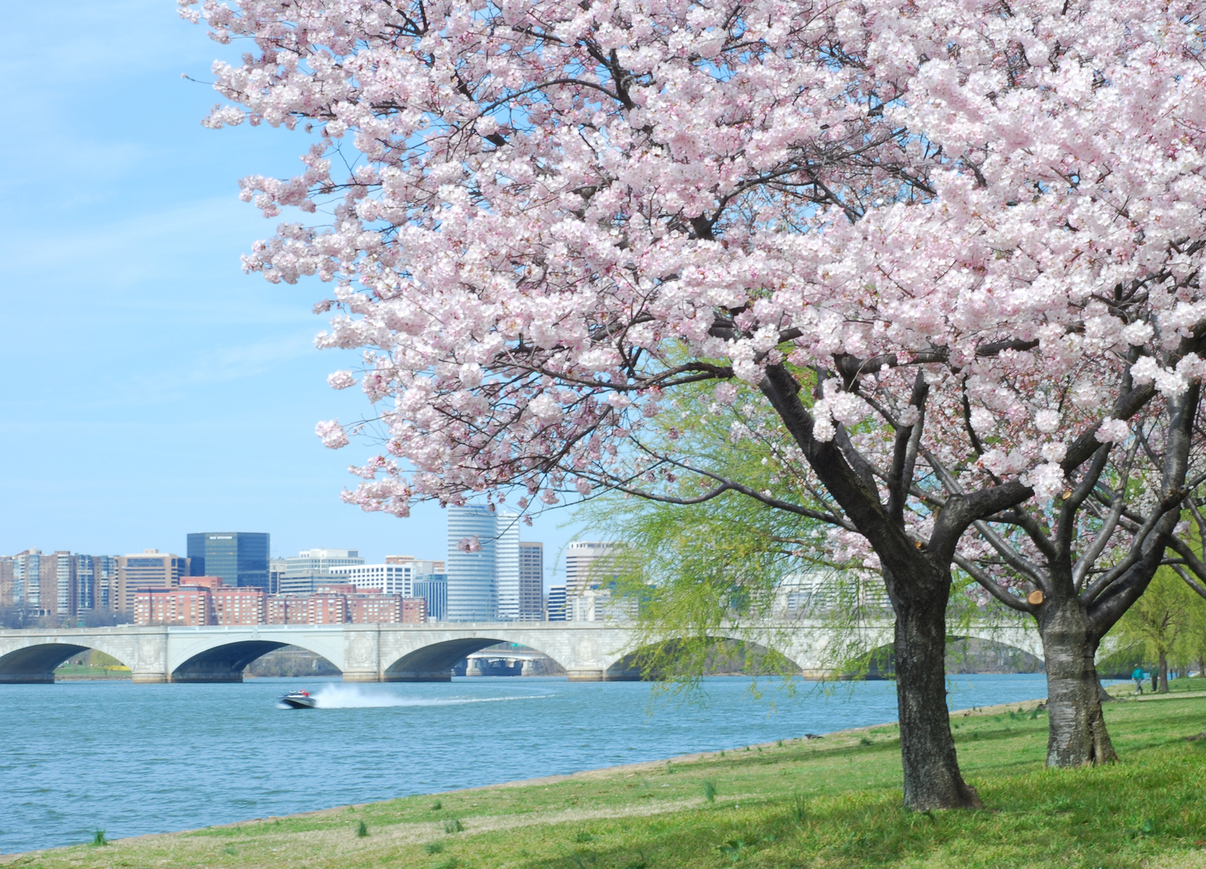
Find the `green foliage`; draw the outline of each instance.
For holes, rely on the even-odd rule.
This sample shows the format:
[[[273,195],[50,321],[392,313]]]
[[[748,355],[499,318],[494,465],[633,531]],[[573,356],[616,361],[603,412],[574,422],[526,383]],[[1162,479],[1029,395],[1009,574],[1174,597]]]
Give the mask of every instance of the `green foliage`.
[[[442,802],[439,800],[437,800],[431,804],[430,809],[433,811],[438,811],[442,809]]]
[[[709,781],[703,781],[703,790],[705,799],[709,802],[715,802],[716,788],[713,782]]]
[[[89,844],[94,847],[100,847],[107,846],[109,843],[107,839],[105,831],[98,828],[94,833],[93,841]]]
[[[1119,621],[1112,632],[1124,647],[1141,648],[1146,660],[1164,670],[1168,662],[1187,663],[1200,656],[1206,643],[1206,603],[1169,568],[1161,568],[1143,595]],[[1161,684],[1161,691],[1167,691],[1167,681]]]
[[[356,830],[357,837],[363,838],[369,836],[369,831],[365,821],[361,820],[358,823]]]
[[[753,675],[782,676],[798,673],[798,666],[777,650],[789,647],[790,625],[780,619],[781,629],[766,629],[768,617],[809,610],[809,614],[848,628],[829,649],[836,668],[867,655],[858,626],[868,619],[883,619],[890,614],[879,577],[854,569],[838,570],[826,563],[824,553],[830,526],[804,512],[833,513],[807,465],[781,427],[778,417],[758,415],[762,399],[745,386],[733,406],[715,404],[708,386],[665,398],[670,404],[655,421],[655,452],[672,452],[677,462],[661,464],[633,482],[632,489],[657,492],[663,501],[618,492],[590,500],[580,507],[578,518],[612,541],[623,544],[630,556],[618,562],[612,594],[628,600],[637,611],[638,650],[622,663],[645,677],[693,687],[704,674],[742,672]],[[798,584],[803,574],[825,577],[824,602],[808,599],[813,586]],[[712,498],[698,499],[719,489],[723,480],[735,485]],[[757,492],[775,501],[773,505],[750,495]]]
[[[424,847],[425,854],[432,855],[443,852],[445,846],[443,842],[437,841],[426,843]]]
[[[453,834],[461,832],[465,829],[460,819],[450,819],[445,822],[444,828],[445,834]]]

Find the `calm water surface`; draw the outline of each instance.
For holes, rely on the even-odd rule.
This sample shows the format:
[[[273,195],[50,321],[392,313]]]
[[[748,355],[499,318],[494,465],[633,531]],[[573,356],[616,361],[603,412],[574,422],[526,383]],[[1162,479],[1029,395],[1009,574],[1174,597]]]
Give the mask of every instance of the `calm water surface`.
[[[708,679],[703,705],[672,699],[651,705],[651,684],[634,682],[580,683],[538,678],[468,678],[442,684],[409,683],[345,685],[337,681],[307,683],[320,699],[318,710],[286,710],[274,701],[298,681],[261,679],[239,684],[135,685],[123,682],[72,682],[49,685],[0,686],[0,854],[90,841],[94,830],[103,829],[110,838],[201,827],[249,819],[670,757],[891,721],[898,717],[892,682],[846,683],[827,695],[802,682],[793,697],[772,685],[759,701],[750,697],[748,679]],[[951,708],[965,708],[1046,696],[1043,675],[957,676],[949,682]]]

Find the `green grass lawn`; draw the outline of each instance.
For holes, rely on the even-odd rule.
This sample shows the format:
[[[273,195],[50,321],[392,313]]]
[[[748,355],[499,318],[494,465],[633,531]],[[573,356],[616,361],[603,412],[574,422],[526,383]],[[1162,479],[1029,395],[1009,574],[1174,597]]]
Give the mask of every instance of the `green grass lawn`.
[[[1206,867],[1206,735],[1206,699],[1206,680],[1179,680],[1177,693],[1107,704],[1106,715],[1121,762],[1107,767],[1061,771],[1044,770],[1047,718],[1033,703],[952,717],[962,769],[985,803],[985,810],[915,814],[901,809],[898,733],[893,725],[659,763],[590,772],[568,777],[399,800],[187,832],[60,849],[6,858],[9,865],[25,867],[365,867],[577,869],[660,869],[672,867],[1091,867]]]
[[[131,679],[131,674],[128,668],[123,668],[81,665],[70,662],[59,665],[54,672],[56,679]]]

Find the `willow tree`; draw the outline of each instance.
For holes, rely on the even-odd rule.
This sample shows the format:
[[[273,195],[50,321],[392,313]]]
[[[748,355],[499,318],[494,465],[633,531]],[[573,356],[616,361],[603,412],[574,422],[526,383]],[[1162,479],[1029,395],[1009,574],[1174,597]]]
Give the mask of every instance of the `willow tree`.
[[[1205,604],[1173,571],[1166,568],[1157,574],[1147,592],[1120,620],[1117,627],[1119,639],[1128,644],[1142,647],[1146,656],[1155,663],[1157,691],[1168,694],[1168,675],[1170,658],[1186,661],[1194,654],[1197,644],[1192,642],[1191,632],[1202,629]]]
[[[641,435],[672,389],[711,381],[717,403],[734,400],[737,380],[756,389],[829,500],[821,514],[880,567],[893,608],[905,804],[920,809],[977,805],[959,771],[946,709],[943,664],[952,558],[968,527],[1032,499],[1048,502],[1146,405],[1203,374],[1196,354],[1206,312],[1196,281],[1203,231],[1204,76],[1194,2],[1001,0],[841,2],[826,0],[473,0],[228,0],[182,0],[185,16],[204,17],[219,41],[244,40],[253,48],[238,65],[215,64],[215,87],[229,102],[209,115],[211,127],[245,122],[308,128],[316,138],[296,179],[245,178],[242,193],[267,215],[302,212],[246,257],[246,267],[275,282],[316,276],[334,285],[319,310],[341,309],[320,345],[364,350],[361,384],[387,434],[347,501],[404,516],[416,498],[451,503],[511,496],[522,509],[615,486],[651,493],[681,472],[672,453],[649,452]],[[346,446],[350,432],[334,420],[318,426],[327,446]],[[716,481],[696,497],[732,490],[770,503],[738,481]],[[1094,386],[1080,405],[1061,400],[1082,379]],[[353,386],[357,375],[343,370],[331,385]]]

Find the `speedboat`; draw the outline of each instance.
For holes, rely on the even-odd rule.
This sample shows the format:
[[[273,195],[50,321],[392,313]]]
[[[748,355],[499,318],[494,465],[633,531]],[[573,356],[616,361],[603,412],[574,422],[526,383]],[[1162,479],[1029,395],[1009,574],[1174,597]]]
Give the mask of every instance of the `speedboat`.
[[[280,698],[280,702],[291,708],[300,709],[316,708],[316,700],[307,690],[291,691]]]

